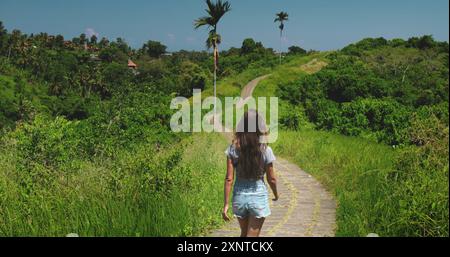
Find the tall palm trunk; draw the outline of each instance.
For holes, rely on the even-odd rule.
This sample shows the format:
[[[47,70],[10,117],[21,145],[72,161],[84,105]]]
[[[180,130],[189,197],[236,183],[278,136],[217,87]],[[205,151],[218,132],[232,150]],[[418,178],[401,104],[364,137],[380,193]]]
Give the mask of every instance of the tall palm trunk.
[[[217,113],[217,79],[218,61],[218,44],[217,39],[214,39],[213,42],[213,48],[214,74],[214,80],[213,84],[214,90],[214,117],[213,121],[215,122]]]
[[[279,55],[280,53],[279,60],[281,66],[282,60],[282,35],[283,31],[284,30],[280,29],[280,46],[279,51],[280,51]]]
[[[215,123],[216,116],[217,112],[216,114],[217,108],[216,109],[217,102],[217,92],[216,88],[217,82],[217,59],[216,54],[218,50],[216,45],[214,48],[214,121]]]
[[[218,54],[219,56],[218,47],[218,40],[217,35],[216,38],[214,40],[214,100],[214,121],[215,123],[217,112],[217,79],[218,61]],[[216,34],[217,32],[217,23],[214,27],[214,30]]]

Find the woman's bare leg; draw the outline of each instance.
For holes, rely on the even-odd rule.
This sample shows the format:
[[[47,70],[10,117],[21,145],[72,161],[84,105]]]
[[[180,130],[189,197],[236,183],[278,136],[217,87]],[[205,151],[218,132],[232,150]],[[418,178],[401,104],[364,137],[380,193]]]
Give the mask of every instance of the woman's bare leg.
[[[265,218],[258,218],[251,216],[249,217],[247,233],[247,237],[259,237],[261,230],[265,220]]]
[[[239,224],[241,229],[241,233],[240,237],[246,237],[247,235],[247,231],[249,222],[249,218],[248,217],[241,219],[242,218],[238,218]]]

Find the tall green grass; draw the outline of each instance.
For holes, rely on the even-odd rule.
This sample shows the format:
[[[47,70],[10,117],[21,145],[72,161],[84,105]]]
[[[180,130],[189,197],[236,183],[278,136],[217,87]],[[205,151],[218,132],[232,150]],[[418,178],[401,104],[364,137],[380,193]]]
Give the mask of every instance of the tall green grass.
[[[199,235],[211,228],[220,225],[220,208],[222,196],[222,188],[217,186],[223,181],[223,169],[225,161],[222,153],[226,145],[225,140],[216,134],[202,136],[196,135],[184,139],[178,143],[158,151],[152,150],[155,146],[143,144],[131,152],[119,152],[116,158],[90,161],[74,160],[57,168],[32,161],[32,166],[22,169],[19,164],[23,161],[19,157],[14,142],[3,143],[0,153],[0,236],[64,236],[69,233],[76,233],[82,236],[187,236]]]
[[[348,137],[327,132],[304,129],[296,132],[288,131],[282,131],[277,142],[273,146],[275,152],[295,163],[313,175],[329,190],[334,193],[338,203],[337,214],[337,236],[366,236],[369,232],[377,233],[381,236],[448,236],[448,166],[443,158],[436,160],[436,154],[429,154],[430,150],[414,147],[403,149],[395,149],[360,138]],[[444,142],[441,153],[449,151]],[[436,170],[438,163],[440,168]]]

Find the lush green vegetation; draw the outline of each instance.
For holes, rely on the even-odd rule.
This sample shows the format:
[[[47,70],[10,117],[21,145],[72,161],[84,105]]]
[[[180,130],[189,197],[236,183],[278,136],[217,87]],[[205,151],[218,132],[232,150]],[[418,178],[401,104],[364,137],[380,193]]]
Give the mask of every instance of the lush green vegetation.
[[[182,51],[167,54],[165,45],[151,40],[138,49],[132,49],[121,37],[113,41],[82,35],[69,41],[60,36],[46,34],[26,35],[17,30],[8,33],[0,23],[0,235],[47,235],[62,236],[73,231],[84,236],[100,235],[118,236],[198,235],[221,224],[220,217],[225,141],[218,135],[181,135],[170,132],[169,122],[172,112],[168,106],[174,96],[190,97],[194,88],[203,89],[203,97],[211,96],[214,66],[211,53]],[[280,96],[280,125],[283,131],[274,147],[277,153],[292,160],[321,180],[336,196],[338,203],[338,236],[353,236],[376,232],[383,236],[448,236],[448,67],[448,43],[437,42],[428,36],[406,40],[365,39],[336,52],[307,52],[298,46],[291,47],[281,63],[274,51],[251,39],[246,39],[240,48],[231,48],[220,53],[218,94],[220,98],[239,95],[244,85],[258,76],[270,74],[255,90],[254,96]],[[135,69],[126,66],[129,59],[138,65]]]
[[[283,132],[275,146],[276,150],[316,176],[335,193],[339,203],[337,234],[343,236],[365,235],[372,231],[384,236],[448,236],[449,221],[448,212],[448,152],[448,44],[436,42],[429,36],[407,40],[365,39],[338,52],[323,54],[321,60],[329,64],[311,75],[301,71],[291,72],[285,67],[281,67],[257,89],[256,95],[277,95],[281,97],[280,126],[292,132]],[[303,128],[313,128],[332,132],[317,132]],[[337,134],[352,136],[346,137]]]
[[[298,131],[282,132],[277,142],[273,145],[274,151],[292,161],[319,179],[326,188],[334,192],[339,203],[337,214],[337,236],[364,236],[371,232],[376,232],[385,237],[385,233],[380,233],[380,229],[383,225],[379,222],[385,215],[384,203],[390,200],[384,186],[385,176],[392,168],[395,151],[391,148],[362,139],[343,136],[327,132],[316,131],[309,129],[302,129]],[[392,220],[384,219],[389,224]]]
[[[242,84],[234,83],[234,77],[223,81],[219,88],[219,96],[238,95],[243,86],[253,78],[267,73],[271,76],[260,82],[253,96],[280,96],[280,125],[282,132],[274,147],[279,154],[288,158],[315,176],[334,192],[339,203],[337,236],[364,236],[373,231],[383,236],[448,236],[448,48],[445,43],[431,41],[430,47],[425,48],[409,43],[417,40],[402,41],[398,40],[366,39],[339,52],[311,53],[301,56],[288,57],[285,63],[269,70],[260,68],[250,76],[245,76],[253,71],[249,69],[238,77]],[[372,43],[367,46],[362,46],[373,41],[386,42],[382,47]],[[331,130],[331,132],[319,132],[315,130]],[[427,41],[429,37],[419,39]]]
[[[424,148],[412,147],[400,150],[365,139],[338,135],[333,133],[308,129],[302,129],[298,131],[281,132],[279,139],[273,146],[274,151],[292,161],[315,176],[330,190],[335,193],[339,205],[337,211],[337,236],[365,236],[369,233],[377,233],[381,236],[448,236],[448,230],[448,149],[448,130],[441,131],[427,139],[434,143]]]
[[[174,96],[191,96],[193,87],[210,91],[212,78],[212,57],[206,52],[191,52],[183,51],[167,54],[165,46],[155,41],[149,41],[140,49],[131,49],[123,39],[115,40],[88,38],[83,34],[69,41],[60,36],[54,36],[43,33],[36,35],[27,35],[15,30],[10,33],[0,25],[0,231],[0,235],[42,235],[63,236],[71,231],[84,236],[102,235],[107,236],[168,236],[199,235],[209,228],[220,224],[221,187],[225,142],[218,135],[182,135],[171,132],[169,123],[172,112],[168,106]],[[240,73],[251,66],[255,70],[273,66],[277,58],[272,50],[257,44],[256,48],[223,50],[218,77],[222,80]],[[126,66],[129,59],[138,65],[135,69]]]
[[[220,172],[225,161],[222,152],[225,146],[224,139],[215,134],[187,138],[172,146],[155,151],[152,143],[139,144],[133,151],[118,151],[113,158],[97,158],[91,161],[74,158],[74,153],[78,151],[74,142],[79,135],[74,135],[76,125],[62,118],[51,121],[38,118],[34,123],[21,128],[3,142],[0,158],[2,165],[0,172],[1,219],[0,232],[3,236],[63,236],[73,231],[83,236],[190,236],[204,233],[207,229],[221,224],[219,212],[222,196],[219,185],[224,178]]]
[[[311,76],[304,76],[289,83],[279,83],[278,95],[294,105],[300,105],[304,108],[309,119],[320,129],[332,130],[349,136],[363,136],[373,138],[378,141],[393,145],[408,144],[407,130],[410,126],[412,113],[425,112],[430,109],[444,124],[448,124],[448,45],[431,41],[428,47],[419,48],[414,45],[410,46],[411,39],[402,44],[397,40],[390,41],[379,39],[366,39],[354,45],[350,45],[340,52],[328,54],[329,64],[326,68]],[[426,36],[419,40],[433,40]]]

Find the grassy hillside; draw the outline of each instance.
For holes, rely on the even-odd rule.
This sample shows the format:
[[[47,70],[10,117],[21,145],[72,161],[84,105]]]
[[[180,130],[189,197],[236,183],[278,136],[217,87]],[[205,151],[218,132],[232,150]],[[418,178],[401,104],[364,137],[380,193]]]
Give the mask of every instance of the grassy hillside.
[[[236,75],[218,81],[217,86],[217,96],[222,102],[222,120],[224,120],[225,114],[225,97],[236,97],[241,96],[242,89],[250,82],[254,79],[266,75],[270,75],[259,83],[252,94],[256,101],[256,106],[258,106],[257,97],[277,96],[278,85],[294,81],[300,78],[316,72],[327,65],[327,61],[326,57],[329,53],[325,52],[323,53],[312,53],[307,55],[291,56],[287,56],[282,64],[273,68],[260,67],[250,68]],[[303,114],[290,112],[294,107],[287,105],[287,101],[281,101],[280,114],[282,121],[282,127],[287,124],[283,123],[283,118],[288,124],[292,115],[297,116],[302,116],[296,118],[301,119],[302,125],[307,124]],[[202,100],[213,95],[213,88],[211,86],[202,92]],[[235,114],[234,125],[241,119],[236,114],[236,108],[233,106]],[[268,121],[270,118],[270,113],[267,111],[266,118]],[[266,110],[270,108],[269,100],[267,100]],[[204,110],[205,113],[211,110]]]
[[[174,145],[159,152],[152,151],[152,144],[142,144],[133,151],[120,151],[115,158],[89,161],[83,160],[73,160],[52,170],[37,162],[23,159],[14,142],[4,142],[3,146],[8,150],[0,152],[0,198],[1,202],[0,215],[0,235],[5,236],[64,236],[69,233],[77,233],[81,236],[189,236],[202,234],[209,228],[216,227],[221,224],[220,213],[222,194],[223,169],[225,161],[222,153],[226,146],[225,140],[218,135],[210,134],[189,137]],[[43,131],[34,131],[42,138],[54,137]],[[24,160],[29,164],[24,167]]]
[[[318,178],[335,194],[339,204],[337,212],[337,236],[364,236],[372,231],[383,236],[448,236],[448,151],[448,45],[433,42],[425,37],[419,40],[428,42],[419,47],[414,39],[407,41],[388,41],[381,39],[367,39],[350,46],[341,51],[319,56],[315,62],[324,60],[328,65],[319,64],[323,69],[315,69],[309,74],[282,67],[257,88],[256,96],[281,96],[280,125],[283,130],[274,146],[277,153],[291,160]],[[344,134],[354,137],[346,137],[338,134]],[[327,132],[316,130],[332,130]]]
[[[279,139],[273,146],[275,152],[300,166],[321,181],[330,191],[334,193],[338,201],[337,218],[337,236],[364,236],[370,233],[377,233],[381,236],[444,236],[448,235],[448,198],[448,161],[445,143],[448,138],[448,129],[438,143],[440,147],[433,146],[440,152],[436,154],[429,153],[431,146],[427,149],[409,148],[400,150],[372,142],[365,139],[339,135],[332,133],[303,129],[299,131],[285,131],[281,132]],[[435,156],[440,156],[441,160],[437,160]]]
[[[164,56],[166,46],[150,40],[139,49],[132,49],[122,37],[115,40],[88,38],[83,34],[68,41],[61,35],[50,35],[46,33],[27,35],[18,30],[7,31],[0,20],[0,235],[63,236],[71,231],[86,236],[170,236],[199,235],[209,227],[220,223],[218,211],[221,204],[222,167],[224,163],[222,137],[211,140],[212,134],[200,138],[196,135],[173,133],[170,128],[170,119],[173,112],[168,106],[174,96],[190,97],[194,88],[203,90],[211,87],[212,75],[211,54],[206,51],[180,51]],[[277,56],[271,49],[255,43],[252,48],[241,49],[235,48],[221,52],[221,69],[218,74],[219,80],[243,81],[234,77],[251,77],[254,71],[266,69],[277,65]],[[135,69],[127,66],[129,59],[138,65]],[[217,155],[206,153],[214,148]]]
[[[299,78],[298,77],[309,73],[313,73],[317,71],[326,64],[326,57],[329,53],[313,53],[309,55],[291,56],[287,56],[282,64],[273,68],[265,67],[250,67],[242,72],[233,76],[227,77],[218,81],[217,88],[217,95],[219,98],[240,96],[242,88],[257,77],[270,74],[271,76],[261,82],[255,90],[253,95],[254,97],[263,96],[274,96],[278,83],[289,82]],[[202,92],[202,97],[213,96],[213,88],[211,86]]]
[[[284,64],[272,70],[269,74],[272,74],[268,78],[262,81],[255,90],[253,95],[254,97],[265,96],[276,96],[277,94],[278,85],[291,82],[309,74],[315,73],[325,66],[326,66],[327,62],[326,56],[330,53],[324,52],[322,53],[314,53],[310,55],[298,57],[294,57],[287,59]]]
[[[18,30],[8,31],[0,24],[0,235],[10,236],[14,235],[61,236],[71,232],[87,235],[117,236],[198,235],[219,224],[224,160],[223,152],[226,142],[218,135],[197,134],[175,134],[170,129],[171,110],[169,104],[174,96],[191,97],[193,88],[203,89],[203,97],[212,96],[212,58],[208,52],[182,51],[163,56],[165,45],[150,40],[141,49],[132,49],[121,37],[112,42],[105,38],[89,40],[84,34],[67,41],[62,35],[35,34],[27,35]],[[434,41],[430,35],[407,40],[365,39],[336,52],[289,52],[280,66],[275,51],[247,38],[241,48],[231,48],[220,53],[220,68],[218,74],[218,97],[239,96],[243,87],[257,76],[271,74],[255,89],[254,96],[276,96],[280,98],[280,128],[284,131],[275,146],[279,152],[313,173],[335,194],[339,202],[338,235],[362,235],[369,231],[385,235],[426,236],[448,236],[448,73],[448,43]],[[139,65],[137,69],[127,67],[129,58]]]
[[[281,132],[279,139],[273,146],[275,152],[279,155],[288,159],[317,178],[329,190],[334,193],[338,201],[337,218],[337,236],[364,236],[372,232],[378,233],[382,236],[387,236],[391,222],[389,212],[393,208],[386,176],[394,169],[394,160],[397,152],[390,147],[374,143],[363,139],[348,137],[326,132],[303,129],[299,131],[285,131]]]
[[[219,82],[218,91],[219,96],[239,96],[241,87],[255,77],[265,74],[272,75],[260,82],[253,96],[280,96],[280,121],[281,133],[278,141],[273,145],[277,154],[294,162],[320,180],[336,197],[339,204],[337,212],[337,236],[364,236],[372,232],[385,236],[448,236],[448,136],[448,112],[445,112],[445,90],[448,86],[448,69],[443,59],[447,54],[439,48],[425,50],[412,47],[386,45],[361,49],[368,39],[339,52],[320,53],[292,58],[282,65],[271,70],[250,71],[230,80]],[[321,91],[322,83],[327,87],[340,86],[339,92],[348,91],[346,96],[358,96],[338,103],[340,97],[327,89]],[[340,111],[331,112],[315,104],[327,98],[335,100]],[[431,92],[426,99],[416,87],[424,87]],[[350,56],[347,52],[349,48],[356,57]],[[397,141],[401,146],[389,146]],[[394,75],[403,69],[400,77]],[[399,89],[397,82],[404,85]],[[236,79],[244,81],[237,84]],[[328,132],[319,130],[333,130]]]

